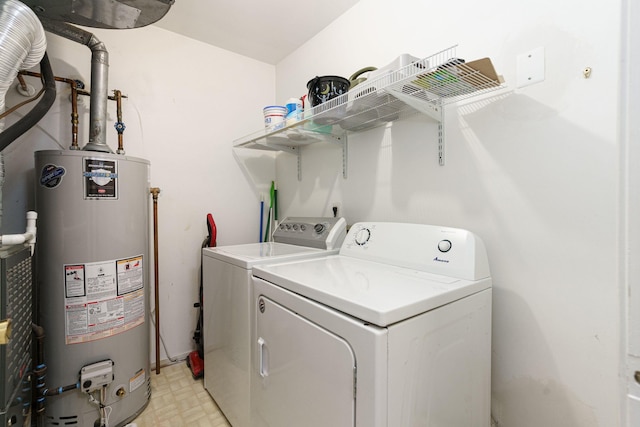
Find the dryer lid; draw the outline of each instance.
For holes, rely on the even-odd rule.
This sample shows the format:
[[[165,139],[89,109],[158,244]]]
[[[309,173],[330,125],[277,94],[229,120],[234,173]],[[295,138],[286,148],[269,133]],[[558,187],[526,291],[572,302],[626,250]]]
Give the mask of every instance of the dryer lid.
[[[473,281],[428,273],[422,271],[339,255],[322,258],[259,266],[253,269],[253,275],[293,292],[362,320],[383,327],[440,307],[491,287],[491,278]]]

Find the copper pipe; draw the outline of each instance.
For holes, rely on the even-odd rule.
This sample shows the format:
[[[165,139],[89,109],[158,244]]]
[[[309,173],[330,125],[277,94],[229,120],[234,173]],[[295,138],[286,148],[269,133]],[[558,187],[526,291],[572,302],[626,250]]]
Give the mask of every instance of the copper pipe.
[[[125,154],[125,150],[123,148],[123,133],[126,127],[122,120],[122,98],[127,98],[127,96],[122,95],[121,91],[116,89],[112,92],[114,92],[114,96],[108,98],[111,100],[116,100],[117,108],[117,120],[114,126],[118,133],[118,148],[116,152],[118,154]]]
[[[153,199],[153,221],[154,243],[154,277],[155,285],[154,283],[155,303],[155,340],[156,370],[156,374],[160,374],[160,327],[159,304],[159,283],[158,248],[158,210],[157,205],[158,195],[160,192],[160,188],[154,187],[150,189]]]
[[[72,79],[54,76],[55,81],[67,83],[71,89],[71,95],[72,111],[71,115],[72,131],[72,142],[70,148],[72,150],[79,150],[78,141],[78,106],[77,102],[78,96],[78,85],[82,83]],[[26,84],[21,75],[25,75],[42,78],[41,74],[29,71],[20,71],[18,75],[18,79],[23,90],[27,90]]]
[[[28,91],[28,88],[23,76],[19,73],[17,76],[17,78],[19,82],[21,87],[25,92]]]

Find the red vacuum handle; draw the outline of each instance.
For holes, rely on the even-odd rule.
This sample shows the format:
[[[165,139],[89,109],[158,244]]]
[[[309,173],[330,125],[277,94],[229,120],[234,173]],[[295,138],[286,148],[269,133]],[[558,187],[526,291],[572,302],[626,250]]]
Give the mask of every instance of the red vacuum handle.
[[[217,230],[215,222],[213,218],[212,214],[209,213],[207,216],[207,225],[209,234],[208,239],[208,247],[215,247],[216,245],[217,234]]]

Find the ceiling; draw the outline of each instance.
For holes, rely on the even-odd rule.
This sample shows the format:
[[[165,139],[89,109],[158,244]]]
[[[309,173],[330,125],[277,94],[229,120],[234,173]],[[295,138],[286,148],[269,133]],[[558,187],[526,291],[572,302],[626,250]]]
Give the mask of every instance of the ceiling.
[[[243,0],[239,1],[219,0],[176,0],[165,16],[153,25],[267,63],[276,64],[327,26],[334,20],[356,4],[360,0],[304,0],[300,1],[270,0]]]

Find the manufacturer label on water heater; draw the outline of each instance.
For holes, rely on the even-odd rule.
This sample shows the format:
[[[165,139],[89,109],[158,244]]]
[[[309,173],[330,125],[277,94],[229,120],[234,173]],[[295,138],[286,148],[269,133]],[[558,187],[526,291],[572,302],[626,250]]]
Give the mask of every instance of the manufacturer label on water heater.
[[[144,323],[145,309],[143,255],[128,258],[80,264],[64,264],[65,286],[65,326],[66,344],[82,343],[102,339],[128,330]]]
[[[118,185],[117,161],[97,158],[83,158],[84,199],[117,199],[118,195],[117,191]]]
[[[41,186],[48,188],[55,188],[61,183],[66,171],[63,167],[52,164],[47,164],[42,169],[39,182]]]

